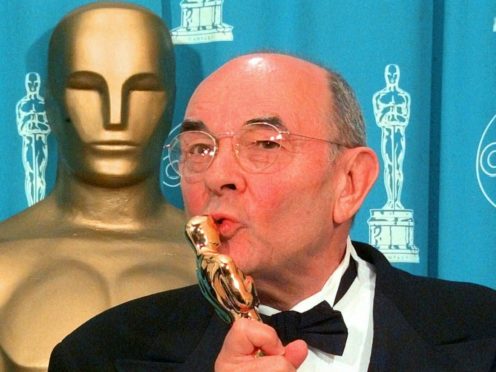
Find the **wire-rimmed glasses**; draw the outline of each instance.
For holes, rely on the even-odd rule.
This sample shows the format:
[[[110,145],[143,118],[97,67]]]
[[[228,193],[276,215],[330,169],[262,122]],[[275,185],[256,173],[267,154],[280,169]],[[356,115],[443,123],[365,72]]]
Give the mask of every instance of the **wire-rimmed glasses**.
[[[186,130],[174,137],[167,146],[169,162],[176,173],[181,176],[191,178],[202,174],[209,168],[214,159],[219,147],[219,139],[232,137],[232,148],[240,166],[247,172],[254,173],[269,173],[283,152],[291,151],[291,140],[298,138],[305,140],[314,140],[344,146],[340,143],[291,133],[281,129],[272,124],[263,122],[245,124],[237,133],[225,133],[215,136],[208,132],[200,130]]]

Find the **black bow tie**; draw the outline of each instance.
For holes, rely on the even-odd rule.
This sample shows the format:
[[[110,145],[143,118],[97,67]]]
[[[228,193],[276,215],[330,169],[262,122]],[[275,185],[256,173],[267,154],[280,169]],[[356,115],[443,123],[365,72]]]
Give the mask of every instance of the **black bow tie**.
[[[297,339],[303,339],[308,345],[328,353],[335,355],[342,355],[344,350],[348,334],[347,328],[340,312],[335,310],[325,301],[323,301],[308,311],[301,313],[293,311],[285,311],[269,316],[262,315],[264,322],[272,326],[276,331],[284,345]],[[344,296],[357,276],[357,262],[350,256],[350,262],[340,281],[334,303],[334,306]]]
[[[336,355],[342,355],[345,347],[348,332],[341,313],[335,310],[325,301],[323,301],[308,311],[301,313],[294,311],[284,311],[273,315],[269,317],[263,316],[264,322],[272,326],[276,331],[284,345],[297,339],[303,339],[308,345],[328,353]]]

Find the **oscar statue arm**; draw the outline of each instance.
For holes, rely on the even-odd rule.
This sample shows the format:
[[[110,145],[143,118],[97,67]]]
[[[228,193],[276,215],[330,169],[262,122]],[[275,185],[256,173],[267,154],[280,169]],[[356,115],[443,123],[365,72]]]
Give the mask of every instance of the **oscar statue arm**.
[[[197,268],[196,272],[199,286],[203,295],[214,308],[215,311],[221,319],[227,323],[231,323],[234,319],[231,313],[229,312],[223,299],[226,295],[223,293],[223,286],[219,285],[217,276],[219,272],[218,262],[216,260],[212,260],[211,257],[206,257],[201,255],[197,257]]]
[[[245,276],[238,268],[230,257],[224,255],[224,258],[222,264],[222,282],[229,294],[229,298],[232,306],[243,313],[249,309],[258,306],[258,298],[255,292],[255,288],[253,284],[253,280],[249,276]]]

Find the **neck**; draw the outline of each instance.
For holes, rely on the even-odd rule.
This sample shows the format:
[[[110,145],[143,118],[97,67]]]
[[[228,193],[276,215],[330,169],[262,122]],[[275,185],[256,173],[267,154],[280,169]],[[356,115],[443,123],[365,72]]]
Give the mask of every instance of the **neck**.
[[[53,194],[64,221],[80,227],[93,228],[99,230],[110,230],[139,231],[145,228],[153,228],[153,224],[159,222],[165,201],[159,188],[158,175],[154,174],[136,183],[120,187],[108,187],[86,182],[68,173],[64,167],[60,165],[57,183]]]
[[[284,274],[279,273],[269,278],[256,278],[255,282],[257,290],[260,296],[261,303],[282,311],[288,310],[294,307],[298,303],[320,291],[329,278],[337,268],[343,259],[346,251],[347,238],[349,233],[349,226],[343,224],[335,228],[327,248],[322,250],[320,254],[312,256],[310,260],[306,263],[300,260],[293,265],[287,265]]]

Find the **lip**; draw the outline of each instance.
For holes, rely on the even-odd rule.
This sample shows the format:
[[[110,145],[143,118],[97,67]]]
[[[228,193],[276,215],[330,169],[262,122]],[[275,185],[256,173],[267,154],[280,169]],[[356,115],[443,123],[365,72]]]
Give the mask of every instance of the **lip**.
[[[110,151],[115,152],[130,151],[134,150],[138,147],[137,144],[129,141],[99,141],[90,143],[91,147],[99,151]]]
[[[231,239],[243,226],[241,222],[236,218],[231,215],[222,213],[212,213],[209,215],[213,218],[218,230],[222,242]]]

